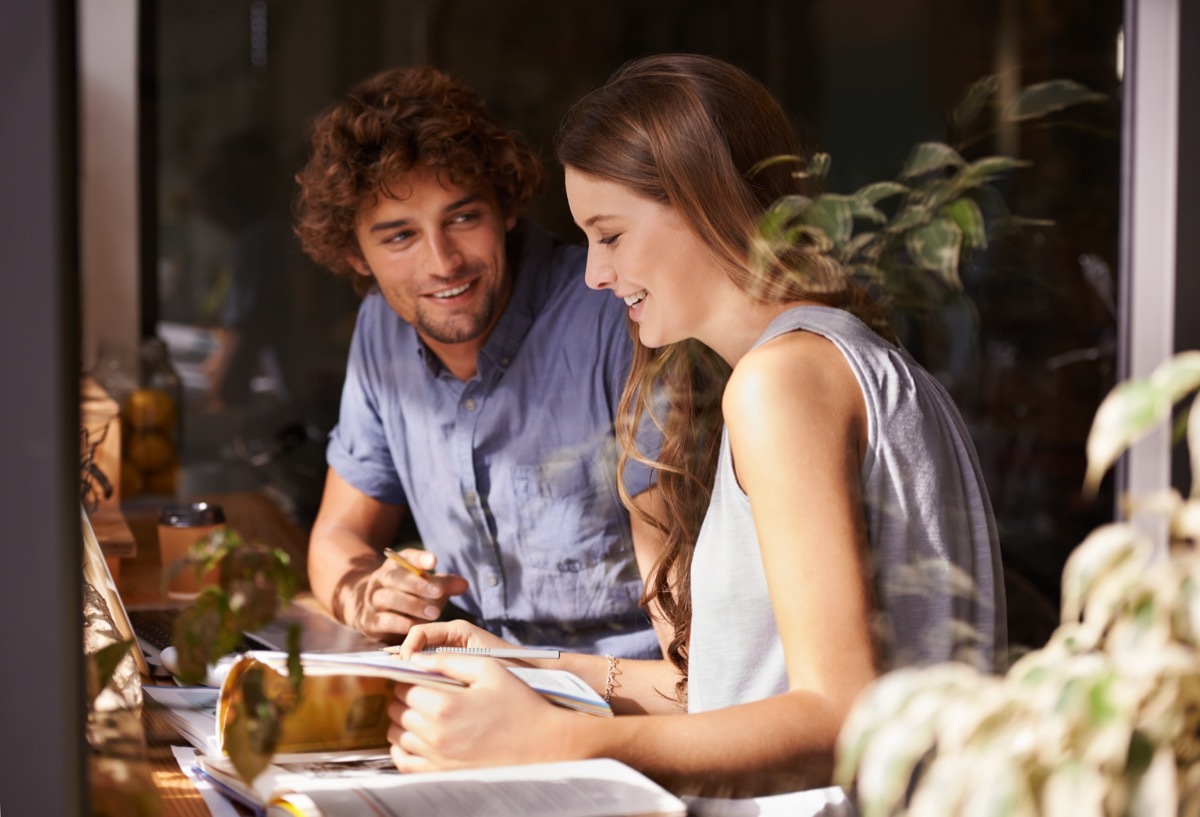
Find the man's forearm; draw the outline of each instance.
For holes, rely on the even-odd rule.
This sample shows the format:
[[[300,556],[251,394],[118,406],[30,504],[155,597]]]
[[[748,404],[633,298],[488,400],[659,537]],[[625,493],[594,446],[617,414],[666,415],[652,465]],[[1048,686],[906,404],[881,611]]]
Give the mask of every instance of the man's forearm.
[[[315,533],[310,545],[308,561],[309,580],[314,596],[341,622],[353,625],[362,606],[367,580],[383,559],[369,544],[348,534],[335,535],[327,534],[319,538]]]

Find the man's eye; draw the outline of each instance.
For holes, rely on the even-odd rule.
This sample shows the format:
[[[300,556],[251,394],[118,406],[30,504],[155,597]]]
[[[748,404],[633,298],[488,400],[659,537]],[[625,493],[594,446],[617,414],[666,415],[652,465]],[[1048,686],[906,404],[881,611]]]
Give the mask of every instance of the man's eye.
[[[402,243],[406,241],[413,236],[413,231],[401,231],[392,235],[385,239],[385,243],[391,243],[395,244]]]
[[[467,223],[477,221],[480,217],[479,213],[475,211],[469,211],[456,214],[453,219],[453,223]]]

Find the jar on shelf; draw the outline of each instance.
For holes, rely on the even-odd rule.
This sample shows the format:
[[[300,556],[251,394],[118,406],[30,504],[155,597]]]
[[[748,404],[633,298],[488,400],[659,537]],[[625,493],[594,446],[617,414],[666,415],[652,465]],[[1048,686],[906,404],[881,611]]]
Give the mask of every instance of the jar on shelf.
[[[183,388],[181,379],[171,363],[166,345],[160,338],[152,336],[143,340],[140,349],[140,385],[128,394],[122,408],[122,449],[122,497],[128,498],[145,493],[173,496],[177,491],[182,430]]]

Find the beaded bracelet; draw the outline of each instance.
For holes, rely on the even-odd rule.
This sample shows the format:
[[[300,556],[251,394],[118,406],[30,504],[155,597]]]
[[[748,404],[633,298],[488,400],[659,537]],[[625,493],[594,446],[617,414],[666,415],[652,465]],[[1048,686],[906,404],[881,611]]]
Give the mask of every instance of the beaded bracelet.
[[[604,655],[608,663],[604,694],[603,696],[606,703],[610,703],[612,694],[615,688],[621,685],[615,678],[622,673],[619,667],[619,659],[611,655]]]

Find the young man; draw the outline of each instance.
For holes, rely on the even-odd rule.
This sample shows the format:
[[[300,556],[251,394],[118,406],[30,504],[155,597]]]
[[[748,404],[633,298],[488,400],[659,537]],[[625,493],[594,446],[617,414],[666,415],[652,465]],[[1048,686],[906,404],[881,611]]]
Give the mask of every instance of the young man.
[[[659,534],[624,511],[617,494],[613,422],[632,352],[620,303],[588,293],[583,280],[585,250],[563,244],[523,215],[542,182],[541,164],[522,138],[492,120],[478,94],[435,68],[403,68],[381,72],[358,85],[315,123],[309,161],[298,175],[297,232],[306,253],[365,292],[352,343],[338,424],[330,439],[326,487],[311,536],[308,569],[313,592],[338,618],[377,638],[398,642],[413,624],[440,618],[450,598],[482,627],[517,642],[633,657],[660,655],[659,644],[639,603],[642,587],[639,564],[648,571],[660,552]],[[421,576],[384,557],[406,512],[411,512],[425,547],[401,552],[424,571]],[[649,472],[633,468],[625,486],[640,502],[648,499]]]

